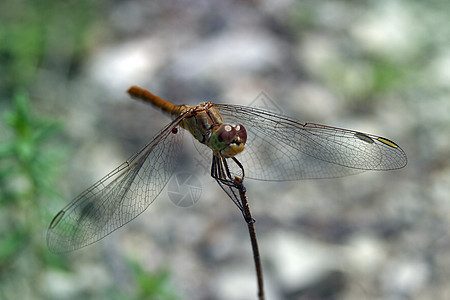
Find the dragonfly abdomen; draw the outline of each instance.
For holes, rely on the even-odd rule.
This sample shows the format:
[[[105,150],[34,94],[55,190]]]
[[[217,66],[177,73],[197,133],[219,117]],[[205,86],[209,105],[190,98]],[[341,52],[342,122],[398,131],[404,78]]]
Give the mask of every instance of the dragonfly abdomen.
[[[140,99],[151,104],[155,107],[160,108],[164,113],[168,115],[172,118],[175,119],[191,107],[185,104],[183,105],[175,105],[169,102],[164,100],[157,96],[144,89],[135,86],[131,86],[127,91],[130,96],[136,99]]]

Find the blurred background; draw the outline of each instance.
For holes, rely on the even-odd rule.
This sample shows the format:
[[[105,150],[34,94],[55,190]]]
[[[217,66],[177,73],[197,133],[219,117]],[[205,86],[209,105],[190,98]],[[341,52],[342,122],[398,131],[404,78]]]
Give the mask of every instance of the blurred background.
[[[182,161],[177,171],[192,172],[201,184],[201,195],[196,205],[173,205],[166,189],[143,215],[98,243],[66,255],[51,255],[45,245],[46,230],[54,215],[70,200],[132,155],[170,121],[148,105],[131,100],[125,92],[132,85],[139,85],[175,103],[197,104],[208,100],[218,103],[253,105],[255,99],[299,120],[352,129],[384,136],[397,142],[406,152],[410,163],[401,171],[369,172],[345,178],[274,183],[247,180],[248,195],[256,225],[263,263],[267,299],[450,299],[450,202],[450,42],[450,1],[395,0],[365,1],[274,1],[106,1],[5,0],[0,2],[0,299],[256,299],[256,279],[247,227],[239,211],[209,176],[209,163],[200,160],[187,137]]]

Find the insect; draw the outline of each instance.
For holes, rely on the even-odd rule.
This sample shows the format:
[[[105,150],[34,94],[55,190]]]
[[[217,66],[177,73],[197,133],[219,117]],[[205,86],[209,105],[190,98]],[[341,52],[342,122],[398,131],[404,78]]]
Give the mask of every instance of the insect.
[[[132,87],[127,91],[131,96],[145,101],[160,109],[173,119],[153,139],[125,162],[83,192],[59,212],[51,222],[47,235],[47,243],[50,250],[56,253],[69,252],[96,242],[135,218],[145,210],[158,196],[169,180],[177,163],[177,156],[182,147],[183,132],[188,131],[197,140],[201,153],[212,158],[211,175],[242,211],[242,207],[235,193],[237,177],[241,183],[244,178],[280,181],[313,178],[328,178],[345,176],[368,170],[389,170],[403,168],[407,163],[406,154],[396,143],[386,138],[356,131],[311,123],[303,123],[282,115],[252,107],[207,102],[193,107],[186,105],[174,105],[139,87]]]

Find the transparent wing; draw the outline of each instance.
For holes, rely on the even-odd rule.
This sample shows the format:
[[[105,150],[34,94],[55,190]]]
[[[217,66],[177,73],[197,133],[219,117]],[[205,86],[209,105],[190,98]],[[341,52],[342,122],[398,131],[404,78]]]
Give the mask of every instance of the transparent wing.
[[[166,127],[150,142],[128,160],[85,191],[59,212],[50,224],[47,234],[47,244],[51,252],[59,253],[68,252],[88,245],[97,241],[134,219],[146,209],[156,198],[167,183],[174,170],[182,140],[182,134],[184,130],[177,130],[177,126],[182,118],[182,115]]]
[[[392,141],[378,136],[359,132],[311,123],[302,123],[281,115],[257,108],[234,105],[222,105],[216,104],[215,106],[227,123],[244,125],[248,136],[244,151],[236,156],[244,166],[247,178],[263,180],[294,180],[310,178],[326,178],[339,177],[357,173],[367,170],[388,170],[401,168],[406,165],[407,159],[403,150]]]

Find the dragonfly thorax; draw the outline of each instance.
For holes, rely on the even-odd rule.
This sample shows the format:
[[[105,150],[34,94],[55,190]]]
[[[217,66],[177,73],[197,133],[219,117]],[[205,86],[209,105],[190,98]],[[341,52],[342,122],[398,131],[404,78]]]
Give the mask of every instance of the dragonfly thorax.
[[[226,158],[230,158],[233,157],[244,150],[244,146],[247,139],[247,134],[243,125],[237,124],[239,125],[225,124],[221,115],[211,102],[207,102],[197,106],[189,108],[185,117],[180,124],[184,128],[188,130],[192,134],[195,139],[211,148],[214,153]]]

